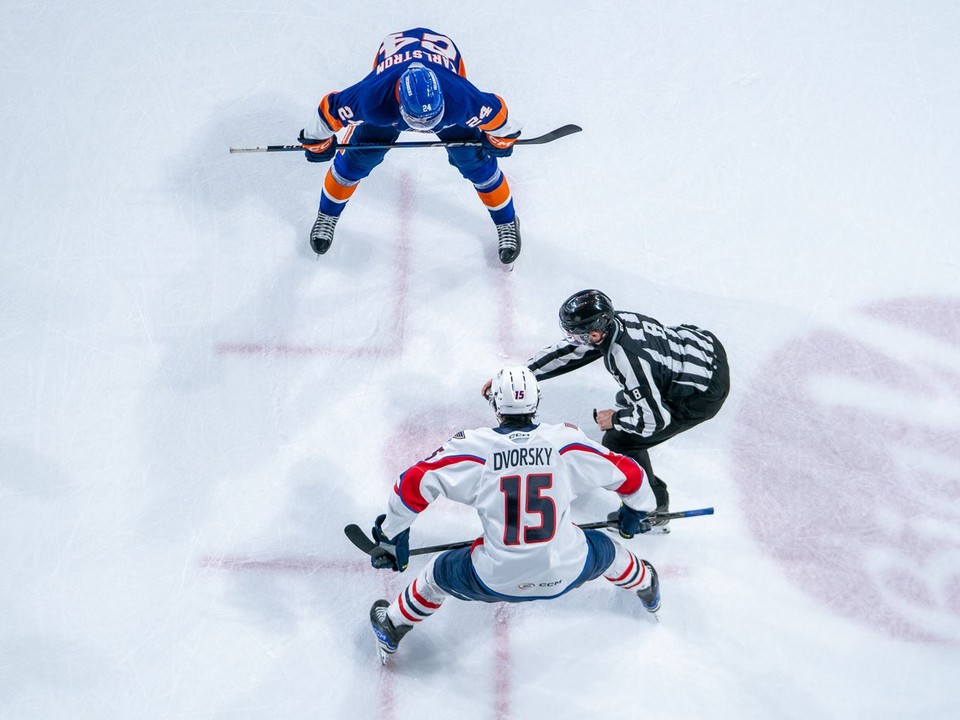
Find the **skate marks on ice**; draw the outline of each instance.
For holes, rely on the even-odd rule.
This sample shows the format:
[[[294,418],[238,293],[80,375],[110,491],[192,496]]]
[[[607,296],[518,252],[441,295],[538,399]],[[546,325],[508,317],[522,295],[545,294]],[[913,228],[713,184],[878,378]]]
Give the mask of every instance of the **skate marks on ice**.
[[[367,274],[363,287],[341,283],[329,288],[329,282],[318,282],[319,289],[307,304],[313,317],[307,324],[313,337],[286,339],[261,338],[218,342],[214,347],[216,355],[246,355],[331,356],[392,358],[401,356],[405,346],[413,233],[411,227],[416,199],[413,180],[409,173],[403,172],[396,195],[396,235],[383,238],[382,249],[390,253],[388,246],[393,246],[391,261],[382,263],[390,267],[387,285],[380,287],[385,279],[378,273]],[[312,267],[317,263],[311,263],[311,275],[331,276],[338,268]],[[339,338],[355,338],[358,327],[368,336],[355,343],[342,343]],[[383,310],[363,319],[364,309],[372,310],[374,305]],[[336,262],[336,256],[332,253],[320,260],[329,263]],[[337,240],[346,242],[347,228],[342,228]],[[370,298],[376,298],[376,303],[366,302]],[[303,290],[309,296],[311,287]]]
[[[376,222],[378,236],[368,242],[379,257],[351,257],[355,267],[344,267],[344,258],[332,252],[320,260],[321,267],[297,257],[302,267],[285,269],[291,274],[287,281],[276,281],[271,284],[282,297],[278,300],[264,299],[264,305],[297,304],[292,308],[281,306],[273,318],[265,316],[255,323],[253,330],[262,336],[219,340],[213,345],[216,356],[323,356],[397,358],[405,352],[409,339],[409,313],[413,307],[411,281],[418,267],[414,261],[416,240],[424,230],[416,227],[420,189],[412,172],[400,171],[398,182],[388,183],[396,206],[383,216],[391,222]],[[526,350],[518,348],[513,280],[510,274],[497,267],[488,272],[498,303],[483,312],[493,314],[497,346],[503,356],[520,357]],[[350,241],[350,227],[341,226],[334,248]],[[300,298],[293,296],[291,284],[299,290]],[[428,268],[420,271],[428,276],[436,270]],[[235,327],[230,334],[239,335],[241,331]],[[303,322],[305,313],[309,313],[308,322]]]
[[[939,296],[882,301],[856,310],[838,324],[813,331],[781,348],[746,389],[732,436],[736,476],[753,509],[745,517],[760,542],[800,588],[837,613],[899,638],[960,644],[960,298]]]

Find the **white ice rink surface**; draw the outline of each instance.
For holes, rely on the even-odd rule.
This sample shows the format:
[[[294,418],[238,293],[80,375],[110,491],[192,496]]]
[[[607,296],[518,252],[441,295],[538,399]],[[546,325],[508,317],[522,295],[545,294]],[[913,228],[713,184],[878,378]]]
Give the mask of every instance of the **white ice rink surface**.
[[[0,14],[0,719],[518,718],[714,718],[960,718],[960,6],[951,2],[791,1],[429,4],[425,3],[5,1]],[[494,371],[557,339],[556,307],[570,293],[594,285],[622,308],[711,329],[730,355],[734,390],[719,417],[653,451],[654,466],[670,485],[674,510],[713,505],[715,516],[675,522],[670,536],[636,538],[631,547],[661,568],[663,607],[658,625],[626,594],[598,581],[555,602],[493,606],[452,601],[409,636],[387,669],[379,666],[366,616],[373,599],[393,596],[411,577],[373,571],[341,534],[345,523],[368,525],[384,507],[395,475],[461,429],[493,421],[478,389]],[[359,189],[342,218],[332,250],[318,261],[306,244],[324,169],[295,154],[230,155],[228,146],[291,143],[323,94],[360,79],[385,34],[422,24],[456,40],[474,84],[503,96],[531,136],[572,121],[585,131],[549,145],[519,149],[504,163],[523,224],[524,250],[512,274],[496,262],[494,230],[474,192],[437,150],[395,151]],[[616,385],[599,365],[543,384],[542,419],[578,423],[599,439],[589,411],[611,405]],[[480,524],[467,509],[438,502],[413,527],[414,546],[471,538]],[[578,521],[600,520],[616,498],[597,495],[577,504]]]

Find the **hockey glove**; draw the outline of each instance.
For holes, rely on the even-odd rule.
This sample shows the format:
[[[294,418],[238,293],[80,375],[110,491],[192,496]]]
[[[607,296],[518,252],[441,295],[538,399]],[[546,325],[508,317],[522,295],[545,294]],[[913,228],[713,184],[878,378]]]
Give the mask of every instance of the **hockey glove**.
[[[305,137],[303,128],[298,137],[298,141],[303,145],[306,159],[311,162],[324,162],[332,159],[337,149],[338,145],[336,134],[331,136],[325,140],[319,140]]]
[[[521,132],[517,132],[511,135],[503,137],[499,137],[484,133],[482,139],[482,146],[484,151],[488,156],[500,158],[505,157],[509,157],[513,151],[513,146]]]
[[[371,553],[371,565],[378,569],[390,569],[401,572],[407,568],[409,560],[409,528],[401,532],[394,539],[388,539],[381,528],[387,516],[383,514],[376,518],[375,525],[372,530],[372,537],[377,543],[377,547]]]
[[[650,531],[651,525],[647,518],[648,512],[634,510],[625,504],[622,503],[617,513],[617,525],[619,533],[623,538],[628,539],[633,537],[637,534],[641,534]]]

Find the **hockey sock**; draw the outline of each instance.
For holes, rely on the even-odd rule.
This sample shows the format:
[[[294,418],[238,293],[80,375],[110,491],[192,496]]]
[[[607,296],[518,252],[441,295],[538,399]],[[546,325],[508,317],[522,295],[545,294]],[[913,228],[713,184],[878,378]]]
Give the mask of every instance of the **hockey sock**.
[[[418,576],[396,599],[387,610],[388,616],[395,626],[404,625],[416,625],[429,617],[440,608],[447,595],[433,580],[433,560],[421,572]]]
[[[347,202],[355,191],[360,180],[352,181],[348,180],[339,175],[331,164],[325,176],[320,202],[320,211],[327,215],[340,216]]]
[[[614,560],[604,573],[604,577],[615,585],[626,590],[635,591],[645,589],[651,584],[651,578],[643,563],[629,550],[615,541],[616,553]]]
[[[494,223],[499,224],[511,222],[516,217],[510,189],[506,178],[498,168],[496,173],[489,179],[481,183],[475,183],[474,186],[481,200],[488,210]]]

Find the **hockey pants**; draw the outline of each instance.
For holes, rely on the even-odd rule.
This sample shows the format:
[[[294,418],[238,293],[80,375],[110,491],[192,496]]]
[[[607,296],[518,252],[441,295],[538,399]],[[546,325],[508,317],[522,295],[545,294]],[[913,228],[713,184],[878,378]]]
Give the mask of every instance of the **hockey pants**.
[[[514,205],[507,180],[500,170],[496,159],[486,154],[481,147],[447,148],[448,162],[458,169],[462,176],[471,182],[495,224],[511,222],[515,216]],[[353,150],[336,154],[325,176],[320,202],[320,211],[328,215],[339,216],[362,179],[367,177],[383,160],[388,150]],[[360,125],[352,127],[345,139],[345,144],[393,144],[401,134],[395,128]],[[438,132],[436,136],[445,141],[480,141],[482,133],[478,130],[456,127],[449,127]]]
[[[511,598],[487,591],[477,579],[470,560],[470,547],[445,552],[431,560],[411,583],[397,597],[386,611],[394,625],[417,625],[438,610],[450,594],[459,599],[489,602],[518,602],[553,599],[549,597]],[[601,575],[616,586],[634,592],[650,587],[651,578],[642,562],[628,549],[605,534],[594,530],[585,530],[585,534],[592,549],[587,566],[579,582],[567,589],[570,590]],[[466,582],[456,579],[460,576],[475,578]]]

